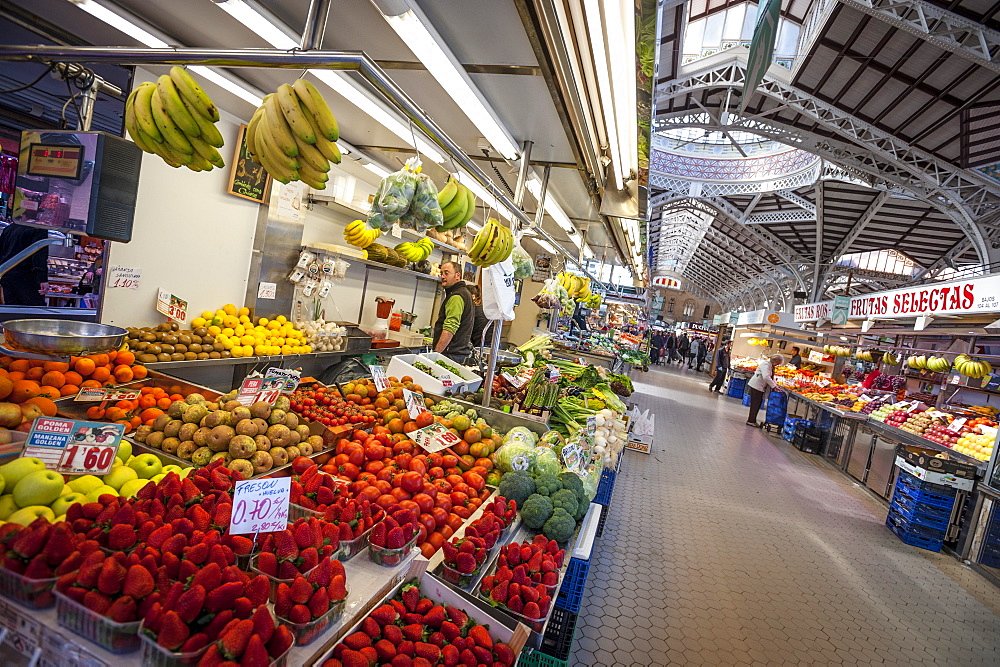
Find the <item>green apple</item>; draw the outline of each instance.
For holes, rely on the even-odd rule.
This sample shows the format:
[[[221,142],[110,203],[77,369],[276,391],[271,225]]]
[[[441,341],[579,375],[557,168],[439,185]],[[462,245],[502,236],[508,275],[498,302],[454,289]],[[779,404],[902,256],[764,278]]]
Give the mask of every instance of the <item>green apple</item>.
[[[64,484],[63,488],[60,493],[60,496],[63,496],[68,495],[75,492],[68,484]]]
[[[129,462],[128,466],[137,472],[139,477],[149,479],[158,474],[162,471],[162,464],[158,457],[152,454],[141,454],[135,457]]]
[[[17,523],[23,526],[27,526],[40,517],[44,516],[51,522],[55,520],[55,515],[49,507],[41,505],[32,505],[16,511],[7,520],[12,523]]]
[[[3,491],[6,483],[4,478],[0,474],[0,493],[1,495]]]
[[[123,439],[120,443],[118,449],[117,453],[117,457],[127,462],[132,455],[132,444],[128,441]]]
[[[118,492],[115,488],[108,485],[102,485],[102,486],[86,494],[86,496],[89,502],[99,502],[100,495],[109,494],[116,496],[120,494]]]
[[[108,474],[104,475],[103,480],[105,484],[114,488],[119,491],[123,485],[128,482],[138,478],[138,473],[133,469],[126,466],[119,466],[111,470]]]
[[[30,473],[22,478],[15,486],[13,490],[14,501],[23,508],[35,505],[50,505],[55,499],[59,497],[64,486],[63,476],[51,470],[39,470]]]
[[[31,473],[45,469],[45,464],[39,459],[31,457],[22,457],[0,466],[0,475],[2,475],[5,481],[5,488],[8,492],[12,492],[17,483],[26,476]]]
[[[67,515],[63,514],[61,515],[56,517],[54,521],[51,523],[57,523],[61,522],[66,521],[66,516]]]
[[[123,466],[127,465],[127,461],[122,459],[121,457],[116,457],[112,465],[113,469],[115,467]]]
[[[50,507],[56,515],[63,515],[67,512],[68,507],[76,503],[87,503],[88,501],[87,497],[83,494],[74,492],[67,495],[63,495],[57,498],[50,506]]]
[[[8,520],[11,514],[17,511],[19,508],[15,502],[12,494],[5,494],[0,497],[0,520]]]
[[[179,476],[183,477],[183,470],[179,465],[170,464],[172,465],[167,465],[162,468],[161,474],[166,474],[170,472],[174,472]]]
[[[160,481],[166,477],[166,473],[161,473],[157,475],[156,475],[148,480],[158,484],[159,484]]]
[[[84,495],[103,485],[104,483],[100,477],[93,475],[84,475],[71,480],[68,484],[75,492],[80,493]]]
[[[122,497],[134,497],[138,491],[151,481],[149,480],[138,478],[127,482],[120,488],[119,492]]]
[[[187,468],[183,468],[182,472],[180,473],[179,474],[182,479],[186,478],[195,468],[193,467],[185,467]]]

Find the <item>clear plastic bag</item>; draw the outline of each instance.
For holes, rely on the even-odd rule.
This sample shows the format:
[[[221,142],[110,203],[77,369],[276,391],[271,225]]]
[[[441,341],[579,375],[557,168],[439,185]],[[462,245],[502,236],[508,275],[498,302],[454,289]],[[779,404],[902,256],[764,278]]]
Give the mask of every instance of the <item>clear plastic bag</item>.
[[[535,268],[531,256],[523,249],[518,241],[515,245],[512,251],[511,258],[514,264],[514,278],[523,280],[531,277],[534,273]]]
[[[429,228],[436,227],[443,224],[443,216],[439,202],[437,188],[427,174],[419,173],[415,175],[418,180],[414,196],[409,211],[412,215],[411,228],[422,233]]]
[[[559,288],[558,284],[555,279],[549,277],[545,282],[542,290],[532,299],[538,307],[544,309],[559,308],[563,305],[557,292]]]

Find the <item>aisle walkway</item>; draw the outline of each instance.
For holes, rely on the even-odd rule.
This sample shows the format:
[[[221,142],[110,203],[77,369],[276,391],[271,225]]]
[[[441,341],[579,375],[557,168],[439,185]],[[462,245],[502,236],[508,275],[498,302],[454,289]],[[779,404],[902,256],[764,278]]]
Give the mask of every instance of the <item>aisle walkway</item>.
[[[592,562],[571,661],[578,665],[753,664],[905,664],[1000,665],[1000,591],[953,558],[905,546],[883,526],[887,508],[815,456],[800,453],[783,441],[745,426],[746,409],[733,399],[707,392],[706,380],[675,368],[637,375],[635,401],[656,412],[658,443],[650,456],[628,451],[615,490],[611,513]]]

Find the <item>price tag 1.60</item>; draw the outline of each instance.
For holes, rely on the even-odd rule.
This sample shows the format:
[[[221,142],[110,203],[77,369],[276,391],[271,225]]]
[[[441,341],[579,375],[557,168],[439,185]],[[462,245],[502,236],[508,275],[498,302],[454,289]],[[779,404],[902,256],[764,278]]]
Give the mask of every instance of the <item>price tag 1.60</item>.
[[[462,439],[437,422],[424,428],[415,430],[407,434],[409,438],[428,453],[433,453],[456,445],[460,443]]]
[[[235,485],[230,530],[230,534],[244,534],[279,531],[286,528],[288,519],[291,477],[237,481]]]
[[[124,432],[124,425],[51,418],[37,418],[29,433],[23,456],[37,458],[43,461],[48,469],[62,473],[103,475],[109,473],[113,465],[118,447]]]

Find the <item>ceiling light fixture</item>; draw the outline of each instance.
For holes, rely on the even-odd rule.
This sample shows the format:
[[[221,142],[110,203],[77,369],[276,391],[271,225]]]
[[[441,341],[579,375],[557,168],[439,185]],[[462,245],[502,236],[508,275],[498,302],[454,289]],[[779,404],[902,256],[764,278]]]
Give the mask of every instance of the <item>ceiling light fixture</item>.
[[[425,157],[436,163],[444,162],[444,156],[426,140],[418,137],[414,145],[414,133],[408,125],[400,120],[381,102],[373,98],[371,94],[344,72],[314,69],[308,71],[352,104],[399,138],[407,145],[417,148]],[[293,31],[273,20],[255,4],[241,0],[225,0],[215,3],[242,24],[274,47],[279,49],[290,50],[299,48],[299,38]]]
[[[577,230],[569,218],[550,194],[552,193],[547,191],[544,204],[544,210],[556,223],[561,228],[572,237],[577,234]],[[531,175],[526,182],[526,187],[538,201],[541,199],[541,189],[542,183],[536,176]]]
[[[391,172],[387,169],[376,163],[370,162],[363,165],[363,168],[373,173],[379,177],[384,178],[388,176]]]
[[[600,0],[584,0],[589,36],[596,74],[601,104],[605,110],[606,128],[608,143],[608,149],[613,159],[620,159],[619,142],[614,100],[609,70],[610,59],[605,47],[605,30],[602,16]],[[619,166],[613,164],[612,168],[616,189],[620,190],[624,189],[624,181]],[[635,41],[633,36],[630,41]]]
[[[423,63],[429,72],[483,135],[493,148],[508,160],[515,160],[519,153],[518,146],[505,127],[501,124],[483,96],[470,77],[423,12],[416,4],[405,0],[372,0],[385,19],[415,56]]]
[[[558,254],[557,250],[546,240],[541,238],[535,238],[533,241],[543,249],[554,254]]]

